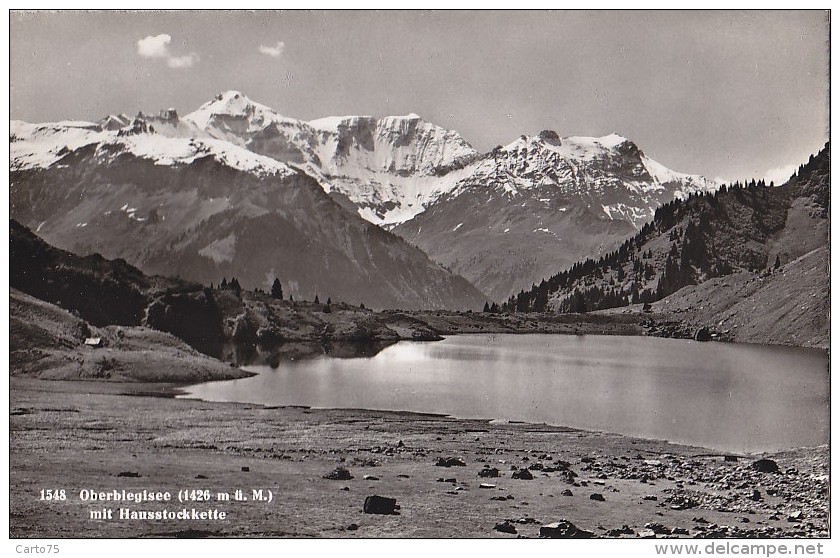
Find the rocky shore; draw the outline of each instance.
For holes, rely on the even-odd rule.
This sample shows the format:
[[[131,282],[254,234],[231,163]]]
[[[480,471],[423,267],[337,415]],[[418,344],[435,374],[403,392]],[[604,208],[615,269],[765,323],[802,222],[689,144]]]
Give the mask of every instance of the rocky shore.
[[[11,508],[10,535],[14,537],[615,537],[627,538],[828,537],[828,446],[762,456],[721,455],[702,449],[616,435],[531,424],[516,424],[403,413],[224,404],[171,398],[178,385],[88,381],[52,381],[16,377],[11,380],[10,452]],[[93,513],[108,507],[154,512],[168,507],[160,502],[130,505],[81,501],[80,490],[208,491],[211,501],[167,506],[225,512],[225,519],[167,520],[104,519]],[[66,489],[66,501],[43,501],[38,497],[42,489]],[[271,502],[251,499],[255,490],[271,491]],[[233,495],[239,489],[249,500],[217,499],[220,494]]]

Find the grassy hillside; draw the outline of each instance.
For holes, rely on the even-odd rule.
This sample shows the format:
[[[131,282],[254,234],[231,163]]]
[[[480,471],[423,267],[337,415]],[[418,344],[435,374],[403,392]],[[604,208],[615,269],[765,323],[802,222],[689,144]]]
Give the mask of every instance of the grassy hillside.
[[[247,376],[243,371],[201,354],[170,334],[139,326],[117,326],[95,327],[66,310],[13,289],[10,293],[10,373],[14,376],[22,376],[61,380],[99,380],[186,383],[202,381],[231,379]],[[95,347],[84,345],[87,338],[99,338],[101,346]]]

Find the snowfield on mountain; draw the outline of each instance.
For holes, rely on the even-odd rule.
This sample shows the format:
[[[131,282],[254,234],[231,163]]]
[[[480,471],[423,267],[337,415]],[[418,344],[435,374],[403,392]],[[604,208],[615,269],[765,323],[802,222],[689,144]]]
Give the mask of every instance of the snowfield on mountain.
[[[718,184],[699,176],[674,172],[646,156],[632,141],[615,133],[602,137],[561,137],[549,129],[535,136],[524,136],[481,155],[458,133],[427,122],[416,114],[378,118],[370,116],[337,116],[305,121],[287,117],[237,91],[225,91],[182,118],[171,108],[154,115],[108,115],[98,123],[64,122],[41,124],[11,122],[11,166],[15,212],[39,214],[14,193],[40,171],[45,174],[83,162],[115,167],[133,157],[176,169],[180,177],[170,201],[158,200],[160,209],[184,194],[189,168],[205,168],[209,160],[259,180],[269,176],[281,179],[304,174],[343,209],[392,232],[426,252],[431,259],[477,286],[483,295],[473,293],[459,305],[469,307],[474,299],[500,300],[583,258],[597,256],[613,249],[652,217],[656,207],[694,192],[714,190]],[[238,192],[229,192],[220,184],[211,197],[193,200],[197,216],[205,221],[222,209],[254,216],[277,210]],[[96,203],[88,191],[76,222],[61,224],[69,230],[58,231],[47,214],[25,224],[44,228],[50,240],[63,247],[95,249],[100,242],[64,240],[97,220],[91,212]],[[186,273],[197,280],[234,270],[217,268],[222,260],[231,262],[239,234],[218,232],[196,251],[217,265]],[[163,246],[178,245],[192,229],[168,230]],[[149,200],[137,199],[103,206],[103,211],[148,205]],[[248,272],[255,284],[263,284],[277,269],[271,267],[259,278]],[[195,228],[201,222],[185,217],[182,224]],[[110,255],[123,257],[119,249]]]

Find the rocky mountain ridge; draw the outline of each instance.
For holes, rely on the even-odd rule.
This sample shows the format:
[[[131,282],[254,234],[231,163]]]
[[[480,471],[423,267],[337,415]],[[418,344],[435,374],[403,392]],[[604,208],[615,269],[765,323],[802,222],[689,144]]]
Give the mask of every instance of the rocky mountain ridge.
[[[606,253],[630,235],[662,204],[716,186],[702,177],[672,172],[649,158],[631,141],[616,134],[598,138],[562,137],[551,131],[525,137],[481,155],[460,135],[425,121],[416,114],[378,118],[366,116],[330,117],[307,122],[286,117],[238,92],[227,90],[184,117],[171,108],[154,115],[110,115],[98,123],[68,122],[37,124],[11,122],[11,165],[16,215],[33,228],[44,227],[46,238],[62,247],[82,252],[92,246],[65,242],[61,237],[80,231],[54,232],[49,214],[30,210],[15,192],[23,177],[55,171],[83,161],[113,166],[121,152],[179,170],[207,159],[262,180],[269,175],[285,181],[294,173],[307,174],[338,206],[394,233],[426,252],[433,260],[472,282],[490,300],[500,300],[538,281],[555,270],[580,259]],[[196,249],[219,264],[232,237],[219,231],[215,236],[207,232],[207,244]],[[207,204],[228,205],[231,198],[246,202],[240,191],[227,195],[222,190],[200,202],[195,214],[208,219]],[[235,212],[259,213],[267,208],[250,200]],[[83,228],[89,226],[86,210],[77,221],[62,226]],[[116,207],[126,211],[139,204],[123,202]],[[208,275],[186,272],[189,277],[203,281]],[[181,228],[169,240],[186,235],[189,228]],[[80,154],[92,150],[89,160]],[[118,250],[108,255],[123,256]]]
[[[294,297],[311,299],[317,294],[376,307],[431,308],[480,308],[485,298],[466,281],[435,264],[422,251],[340,207],[302,170],[219,139],[168,137],[151,129],[155,124],[144,123],[135,134],[132,128],[106,132],[94,126],[74,123],[35,125],[20,123],[12,124],[11,215],[58,247],[78,253],[98,253],[110,258],[122,258],[149,273],[176,275],[206,284],[236,275],[245,286],[266,288],[278,277]]]

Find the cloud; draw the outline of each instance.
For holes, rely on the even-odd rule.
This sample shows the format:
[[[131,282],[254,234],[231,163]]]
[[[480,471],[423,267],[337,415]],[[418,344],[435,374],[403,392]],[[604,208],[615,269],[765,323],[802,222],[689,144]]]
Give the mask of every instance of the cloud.
[[[798,170],[798,165],[794,164],[774,168],[767,170],[764,174],[765,180],[768,184],[771,180],[777,185],[783,184]]]
[[[259,52],[266,55],[270,56],[274,58],[279,58],[282,54],[284,50],[285,46],[284,42],[278,41],[275,46],[271,46],[259,45]]]
[[[166,58],[170,56],[168,46],[171,41],[171,36],[167,34],[162,34],[155,36],[148,36],[137,41],[138,54],[143,57],[152,58]]]
[[[187,55],[178,57],[170,56],[167,62],[168,66],[175,69],[183,68],[187,68],[193,66],[199,59],[198,54],[193,52]]]
[[[200,60],[197,53],[192,52],[181,56],[177,56],[171,53],[169,49],[169,45],[171,41],[171,36],[167,34],[161,34],[154,36],[148,36],[137,41],[137,52],[142,58],[165,59],[169,68],[178,69],[191,67]]]

